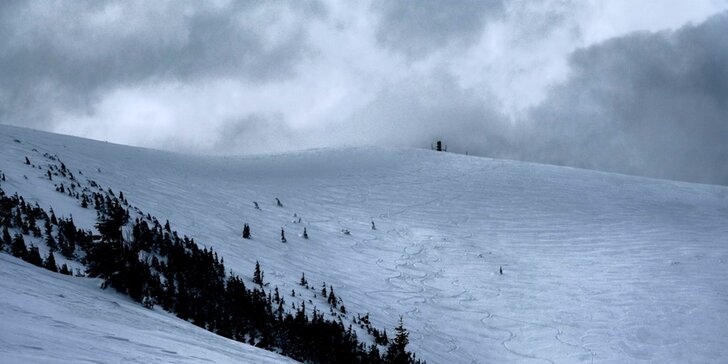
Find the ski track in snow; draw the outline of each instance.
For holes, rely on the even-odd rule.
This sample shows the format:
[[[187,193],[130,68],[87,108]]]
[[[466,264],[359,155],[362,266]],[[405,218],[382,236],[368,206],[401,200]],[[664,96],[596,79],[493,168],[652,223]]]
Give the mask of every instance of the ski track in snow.
[[[33,170],[22,164],[25,155],[43,166],[42,152],[57,154],[71,170],[83,169],[83,178],[91,178],[115,191],[122,190],[131,203],[163,220],[168,219],[177,231],[213,248],[224,258],[227,267],[248,278],[259,259],[268,281],[286,293],[298,288],[297,281],[303,271],[313,287],[332,285],[352,315],[369,312],[374,326],[387,329],[389,335],[401,314],[410,333],[410,349],[431,363],[521,362],[525,363],[722,362],[728,355],[728,188],[666,181],[517,162],[502,161],[417,150],[365,148],[311,151],[271,156],[239,157],[197,157],[133,148],[0,126],[0,168],[8,177],[2,188],[39,201],[44,208],[52,206],[58,215],[72,214],[78,225],[92,227],[94,216],[55,192],[40,170]],[[251,225],[253,240],[245,241],[239,237],[244,221]],[[280,243],[280,227],[285,228],[288,244]],[[311,239],[299,238],[305,226]],[[102,306],[107,292],[96,293]],[[35,343],[17,352],[33,352]],[[282,200],[283,207],[275,207],[275,198]],[[261,210],[253,209],[253,200],[260,204]],[[378,230],[369,229],[373,218]],[[294,212],[302,222],[294,222]]]

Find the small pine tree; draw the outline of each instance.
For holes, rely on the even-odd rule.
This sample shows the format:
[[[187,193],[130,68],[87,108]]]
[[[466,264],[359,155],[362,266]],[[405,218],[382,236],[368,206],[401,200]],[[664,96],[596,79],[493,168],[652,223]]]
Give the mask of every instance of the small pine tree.
[[[27,252],[27,248],[24,240],[22,234],[16,234],[12,242],[10,250],[11,254],[16,257],[23,259],[25,259]]]
[[[54,255],[51,251],[43,264],[43,267],[49,270],[54,272],[58,272],[58,268],[55,260]]]
[[[256,261],[255,271],[254,272],[253,281],[254,283],[259,285],[263,285],[263,278],[264,274],[261,270],[260,265],[258,261]]]
[[[58,245],[52,234],[52,230],[47,233],[46,239],[46,243],[48,246],[51,252],[59,250],[58,249]]]
[[[25,159],[25,163],[26,165],[30,165],[31,163],[28,157],[26,155]]]
[[[281,230],[281,242],[286,243],[287,241],[285,235],[284,229],[282,227]]]
[[[308,284],[308,283],[305,277],[305,273],[302,273],[302,274],[299,284],[302,286],[307,286]]]
[[[382,361],[381,355],[377,345],[372,345],[367,355],[368,359],[369,362],[373,363],[377,363]]]
[[[250,229],[249,225],[246,223],[243,228],[242,237],[245,239],[249,239],[251,238]]]
[[[405,328],[404,328],[402,315],[400,316],[399,325],[395,328],[396,336],[390,344],[387,351],[385,359],[388,363],[400,363],[405,364],[410,363],[413,361],[410,353],[405,350],[409,342],[409,334]]]
[[[37,246],[31,245],[31,246],[28,250],[25,260],[30,263],[39,267],[43,267],[43,261],[40,255],[39,250]]]
[[[2,237],[2,242],[6,245],[10,246],[12,242],[12,238],[10,234],[7,226],[3,226]],[[2,247],[2,245],[0,245],[0,250]]]
[[[334,292],[333,286],[330,286],[328,298],[328,302],[331,306],[335,306],[337,302],[337,298]]]
[[[281,202],[278,198],[274,198],[276,199],[276,205],[279,207],[283,207],[282,203]]]

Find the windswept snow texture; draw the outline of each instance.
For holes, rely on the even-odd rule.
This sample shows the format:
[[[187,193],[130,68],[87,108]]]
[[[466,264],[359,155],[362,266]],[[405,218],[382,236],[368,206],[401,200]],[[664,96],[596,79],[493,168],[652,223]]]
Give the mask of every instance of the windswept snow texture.
[[[98,288],[99,281],[86,278],[73,278],[38,268],[6,254],[0,254],[0,322],[0,362],[5,363],[267,363],[294,362],[277,354],[223,338],[166,313],[148,310],[127,298],[110,290],[103,291]]]
[[[372,323],[391,332],[401,314],[410,333],[410,349],[431,363],[480,363],[503,362],[544,363],[724,362],[728,356],[728,188],[625,176],[591,171],[407,149],[357,149],[317,150],[271,156],[243,157],[198,157],[134,148],[8,127],[0,127],[0,168],[8,175],[5,191],[39,199],[41,206],[68,214],[76,211],[77,201],[56,194],[42,172],[22,165],[25,155],[41,164],[43,152],[56,153],[67,166],[115,191],[122,190],[131,203],[161,219],[169,219],[175,229],[215,248],[224,258],[226,266],[249,278],[258,259],[269,282],[288,293],[304,271],[311,285],[332,284],[350,313],[371,313]],[[70,279],[24,273],[11,277],[32,284],[60,285],[50,291],[64,290]],[[107,293],[84,289],[90,307],[74,306],[84,317],[106,305]],[[124,304],[119,308],[103,308],[107,314],[134,311],[139,314],[113,323],[134,328],[147,310]],[[181,330],[171,335],[190,342],[206,335],[195,329]],[[92,334],[81,330],[63,332],[68,343],[84,340]],[[16,342],[58,351],[63,349],[20,336]],[[54,300],[28,295],[27,306],[50,305]],[[250,223],[253,240],[241,240],[242,224]],[[2,258],[3,273],[19,268]],[[280,243],[280,227],[285,228],[288,243]],[[306,226],[310,240],[299,237]],[[275,198],[279,198],[284,207],[276,207]],[[18,356],[19,346],[8,349]]]

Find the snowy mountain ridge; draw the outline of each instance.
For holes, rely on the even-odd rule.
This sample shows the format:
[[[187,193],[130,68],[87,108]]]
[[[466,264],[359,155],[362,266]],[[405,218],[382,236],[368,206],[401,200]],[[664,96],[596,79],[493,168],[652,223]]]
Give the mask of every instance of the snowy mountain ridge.
[[[96,221],[94,213],[69,202],[67,197],[54,191],[41,169],[30,169],[22,162],[26,156],[41,165],[43,153],[60,157],[75,174],[122,192],[133,204],[159,218],[169,220],[177,230],[215,249],[235,273],[250,278],[255,261],[260,261],[269,282],[287,294],[296,289],[302,271],[315,288],[326,282],[342,297],[351,316],[369,313],[374,326],[392,330],[401,314],[410,333],[410,349],[427,362],[718,362],[727,355],[725,338],[728,316],[728,187],[657,180],[551,166],[476,158],[422,150],[362,148],[312,151],[271,156],[235,157],[191,156],[115,145],[0,125],[0,169],[8,179],[0,185],[9,194],[17,193],[62,216],[72,216],[77,225],[91,229]],[[3,276],[13,277],[0,288],[17,298],[39,282],[58,288],[64,279],[36,272],[4,255],[0,261]],[[4,330],[0,340],[19,359],[37,347],[31,332],[17,336]],[[32,313],[21,317],[3,308],[6,318],[39,322]],[[89,337],[83,327],[67,331],[68,338]],[[251,226],[253,240],[243,240],[240,235],[244,222]],[[49,296],[35,296],[40,307],[57,305]],[[111,294],[107,291],[92,292],[87,284],[82,293],[96,298]],[[60,358],[37,356],[38,361],[74,361],[55,351]],[[280,229],[286,230],[287,243],[280,243]],[[224,363],[231,357],[217,357],[211,360]],[[0,305],[13,308],[9,298]],[[301,238],[304,226],[310,239]],[[163,360],[164,355],[147,360]]]

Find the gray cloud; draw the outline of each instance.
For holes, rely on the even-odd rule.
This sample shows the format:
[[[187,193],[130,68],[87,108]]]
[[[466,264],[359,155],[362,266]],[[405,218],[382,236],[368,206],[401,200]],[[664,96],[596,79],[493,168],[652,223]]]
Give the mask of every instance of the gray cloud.
[[[318,2],[50,1],[46,2],[0,1],[0,122],[135,145],[214,154],[275,152],[304,148],[350,145],[390,145],[426,147],[437,138],[444,139],[451,151],[693,181],[728,184],[726,142],[728,52],[722,34],[728,34],[726,14],[706,18],[728,8],[727,0],[666,0],[659,5],[619,0],[601,4],[561,0],[529,1],[405,2],[378,1],[349,4],[328,0]],[[653,17],[630,16],[647,12]]]
[[[533,110],[532,119],[524,145],[539,145],[535,148],[523,147],[524,159],[634,174],[712,183],[728,184],[728,75],[728,44],[724,41],[728,30],[728,13],[722,13],[697,26],[687,26],[678,30],[655,33],[637,33],[615,39],[575,52],[571,58],[571,76],[567,82],[554,88],[547,99]]]
[[[383,145],[427,148],[435,140],[444,140],[450,147],[449,151],[460,153],[478,153],[482,155],[489,149],[503,151],[509,150],[509,141],[512,137],[507,118],[490,103],[484,101],[478,93],[460,88],[455,78],[442,70],[426,80],[410,79],[394,84],[381,92],[378,97],[352,117],[346,124],[332,125],[328,130],[342,140],[354,141],[356,135],[368,135]]]
[[[22,3],[18,2],[5,3],[0,16],[0,42],[4,51],[0,54],[0,86],[4,97],[0,106],[1,116],[38,126],[48,122],[54,108],[61,104],[64,108],[88,113],[105,91],[137,84],[168,81],[189,82],[202,78],[233,77],[248,82],[263,82],[290,77],[297,62],[305,55],[305,30],[298,19],[323,15],[313,2],[308,6],[281,3],[233,2],[222,6],[177,2],[112,2],[82,1],[76,2]]]
[[[454,2],[446,4],[437,0],[413,1],[385,1],[376,1],[372,7],[379,16],[379,27],[377,31],[377,39],[386,46],[411,56],[421,56],[430,51],[453,44],[466,45],[471,43],[479,36],[482,31],[487,19],[501,15],[504,9],[503,0],[488,0],[484,1],[472,0]]]

